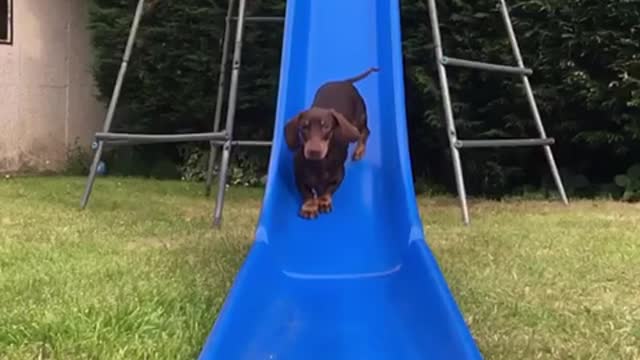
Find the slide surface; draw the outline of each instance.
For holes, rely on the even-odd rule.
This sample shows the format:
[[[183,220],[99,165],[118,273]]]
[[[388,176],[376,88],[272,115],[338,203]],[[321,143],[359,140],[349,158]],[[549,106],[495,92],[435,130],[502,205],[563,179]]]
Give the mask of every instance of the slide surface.
[[[276,125],[266,192],[254,242],[200,354],[200,360],[345,360],[482,359],[433,256],[426,244],[414,194],[407,140],[404,97],[399,0],[288,0],[287,5]],[[347,161],[345,180],[334,196],[334,211],[315,220],[305,220],[297,216],[301,200],[294,183],[291,153],[284,142],[283,129],[288,119],[309,106],[318,87],[324,82],[351,77],[372,66],[381,68],[356,84],[367,103],[371,133],[365,157],[357,162]]]

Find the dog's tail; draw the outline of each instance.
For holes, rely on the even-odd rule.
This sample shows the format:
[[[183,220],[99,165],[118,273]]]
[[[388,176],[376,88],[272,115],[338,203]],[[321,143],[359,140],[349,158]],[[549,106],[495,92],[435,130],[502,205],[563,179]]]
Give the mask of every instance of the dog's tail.
[[[366,71],[356,76],[345,80],[345,81],[350,83],[354,83],[358,81],[363,79],[373,72],[378,72],[380,68],[376,67],[371,67]]]

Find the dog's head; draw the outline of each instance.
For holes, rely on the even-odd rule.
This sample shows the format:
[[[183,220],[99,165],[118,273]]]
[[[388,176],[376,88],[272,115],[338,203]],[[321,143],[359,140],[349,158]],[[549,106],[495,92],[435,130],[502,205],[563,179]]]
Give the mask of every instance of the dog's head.
[[[285,139],[290,149],[295,149],[302,145],[304,157],[311,160],[319,160],[324,159],[332,142],[346,143],[355,142],[360,135],[358,129],[354,126],[340,113],[332,109],[323,109],[314,107],[291,118],[285,127]]]

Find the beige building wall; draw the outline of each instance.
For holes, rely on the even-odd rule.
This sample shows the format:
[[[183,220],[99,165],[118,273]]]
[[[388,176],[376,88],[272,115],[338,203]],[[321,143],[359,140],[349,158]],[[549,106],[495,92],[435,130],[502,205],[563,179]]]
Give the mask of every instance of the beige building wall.
[[[95,99],[96,90],[93,81],[91,70],[91,58],[90,34],[87,28],[89,0],[13,0],[14,45],[0,45],[0,173],[28,171],[59,170],[64,164],[68,147],[73,147],[77,136],[80,144],[87,146],[92,141],[93,133],[101,127],[105,110],[104,106]]]

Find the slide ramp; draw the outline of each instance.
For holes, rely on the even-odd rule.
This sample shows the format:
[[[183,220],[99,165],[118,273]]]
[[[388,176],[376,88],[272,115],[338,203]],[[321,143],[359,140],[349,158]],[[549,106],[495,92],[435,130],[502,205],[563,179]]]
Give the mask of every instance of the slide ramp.
[[[426,245],[414,193],[408,149],[405,112],[399,0],[288,0],[287,5],[278,103],[267,187],[254,243],[234,283],[200,355],[200,359],[231,360],[346,360],[481,359],[480,354],[432,254]],[[291,153],[284,142],[283,130],[288,119],[309,106],[318,87],[326,81],[347,78],[360,73],[375,65],[381,70],[356,84],[366,101],[371,132],[365,157],[357,162],[347,161],[345,180],[334,196],[334,211],[315,220],[305,220],[297,216],[301,201],[294,182]]]

